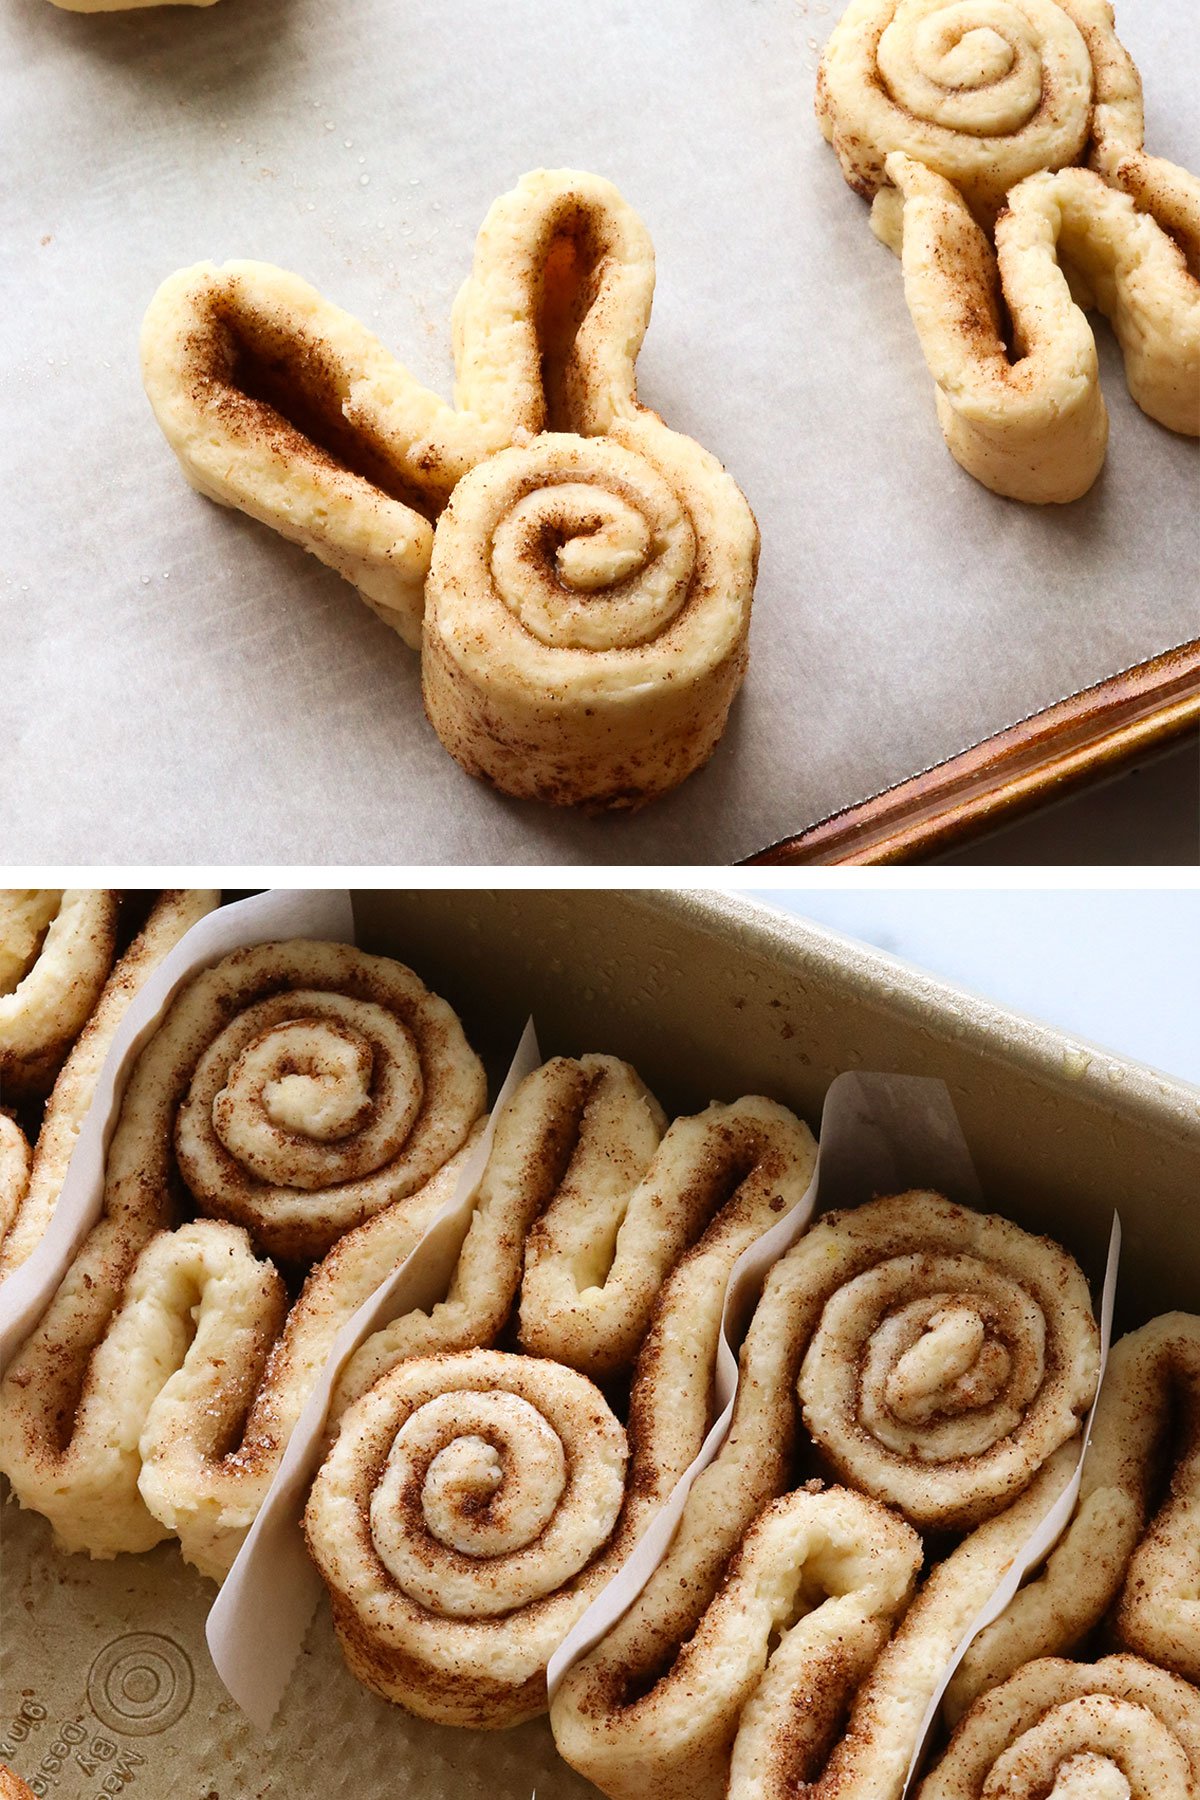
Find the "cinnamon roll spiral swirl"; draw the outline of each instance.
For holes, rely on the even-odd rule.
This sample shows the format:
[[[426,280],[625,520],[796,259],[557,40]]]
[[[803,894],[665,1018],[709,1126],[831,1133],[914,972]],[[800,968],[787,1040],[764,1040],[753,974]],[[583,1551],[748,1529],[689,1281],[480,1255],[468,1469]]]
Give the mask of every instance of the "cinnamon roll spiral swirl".
[[[772,1269],[743,1344],[740,1381],[729,1436],[692,1489],[671,1545],[638,1599],[602,1642],[567,1671],[551,1709],[556,1742],[565,1759],[616,1800],[634,1800],[650,1775],[665,1800],[723,1794],[738,1714],[714,1731],[710,1760],[694,1761],[675,1712],[705,1714],[710,1682],[676,1677],[676,1652],[698,1632],[738,1546],[761,1510],[792,1485],[798,1394],[811,1449],[848,1485],[924,1527],[975,1529],[930,1575],[897,1635],[856,1697],[845,1736],[775,1760],[792,1783],[813,1782],[812,1794],[900,1797],[925,1708],[952,1651],[1034,1525],[1071,1476],[1077,1425],[1095,1390],[1100,1341],[1082,1274],[1064,1251],[998,1218],[976,1214],[929,1193],[894,1196],[821,1219]],[[771,1741],[786,1745],[787,1681],[770,1684]],[[747,1795],[794,1791],[783,1785],[744,1787]]]
[[[758,554],[757,530],[745,499],[714,457],[648,415],[616,421],[602,439],[551,433],[498,455],[463,480],[439,523],[428,590],[423,685],[427,714],[444,745],[467,771],[518,797],[599,808],[633,808],[678,784],[712,755],[745,672],[750,609]]]
[[[113,890],[7,890],[0,893],[0,1095],[7,1102],[46,1094],[99,996],[115,955],[119,896]]]
[[[401,964],[341,945],[300,941],[239,950],[197,977],[175,1003],[141,1060],[110,1156],[110,1180],[122,1191],[137,1169],[142,1181],[164,1189],[173,1177],[181,1180],[198,1211],[244,1225],[261,1247],[287,1261],[312,1262],[349,1228],[422,1185],[458,1148],[485,1101],[484,1075],[453,1011]]]
[[[978,1701],[959,1726],[946,1753],[919,1789],[919,1800],[981,1800],[994,1795],[1021,1800],[1191,1800],[1200,1789],[1200,1694],[1192,1685],[1131,1655],[1114,1655],[1089,1666],[1048,1658],[1032,1662]]]
[[[334,1411],[354,1395],[307,1505],[306,1530],[312,1554],[333,1596],[335,1621],[350,1667],[372,1689],[425,1718],[488,1728],[509,1725],[545,1709],[548,1658],[601,1586],[615,1573],[701,1447],[708,1425],[722,1307],[730,1272],[747,1245],[803,1196],[815,1155],[808,1131],[782,1108],[755,1097],[676,1122],[654,1150],[659,1124],[622,1064],[586,1057],[575,1065],[558,1058],[523,1083],[497,1132],[479,1203],[447,1300],[429,1313],[409,1314],[370,1340],[347,1371]],[[485,1597],[477,1604],[435,1565],[435,1586],[418,1591],[387,1564],[372,1533],[398,1508],[380,1494],[388,1447],[405,1424],[409,1371],[507,1368],[620,1370],[637,1351],[628,1416],[629,1466],[616,1513],[594,1498],[593,1511],[605,1521],[581,1560],[499,1610],[488,1605],[488,1565],[471,1577]],[[504,1324],[521,1280],[521,1252],[540,1205],[545,1207],[525,1255],[519,1341],[538,1350],[538,1359],[482,1355],[467,1346],[489,1342]],[[453,1464],[475,1493],[499,1482],[497,1464],[470,1439],[488,1435],[481,1425],[466,1430]],[[616,1134],[616,1166],[605,1157],[599,1128]],[[487,1558],[482,1538],[460,1554]]]
[[[843,1480],[900,1508],[907,1518],[924,1527],[963,1529],[995,1513],[1026,1486],[1032,1473],[1074,1434],[1095,1392],[1100,1346],[1086,1282],[1072,1258],[1048,1239],[1034,1237],[999,1216],[977,1214],[932,1194],[911,1193],[826,1217],[785,1260],[777,1302],[807,1346],[796,1384],[806,1429]]]
[[[823,54],[818,78],[817,117],[851,187],[871,198],[887,183],[886,156],[898,150],[953,183],[984,223],[995,217],[1011,187],[1037,171],[1059,169],[1081,161],[1095,132],[1117,110],[1141,104],[1136,72],[1114,35],[1112,11],[1104,0],[852,0]]]
[[[622,1509],[628,1451],[624,1430],[591,1380],[564,1366],[538,1358],[478,1350],[402,1362],[356,1404],[318,1477],[305,1515],[309,1543],[333,1596],[335,1625],[351,1670],[370,1687],[426,1715],[462,1723],[504,1723],[536,1708],[538,1679],[556,1644],[606,1574],[605,1550]]]
[[[1108,428],[1093,334],[1079,301],[1096,306],[1109,317],[1122,348],[1130,392],[1141,408],[1165,427],[1187,435],[1200,436],[1200,285],[1178,241],[1130,196],[1107,186],[1097,174],[1079,168],[1032,176],[1013,189],[995,230],[995,253],[953,184],[909,157],[893,153],[886,167],[903,200],[901,249],[906,297],[936,389],[937,412],[951,454],[970,474],[994,491],[1028,502],[1067,502],[1088,491],[1103,464]],[[1195,222],[1192,242],[1200,248],[1200,182],[1177,170]],[[1006,347],[999,295],[1012,322],[1015,359]],[[1156,190],[1147,188],[1140,199],[1150,205]]]
[[[1074,1517],[1041,1574],[1016,1595],[1005,1612],[971,1645],[947,1693],[947,1712],[955,1720],[978,1695],[1033,1658],[1077,1649],[1107,1614],[1116,1642],[1170,1671],[1200,1683],[1200,1605],[1195,1597],[1200,1560],[1200,1317],[1178,1313],[1162,1316],[1114,1344],[1097,1409]],[[1164,1461],[1171,1463],[1164,1494],[1160,1478]]]
[[[10,1366],[0,1396],[0,1462],[20,1500],[49,1517],[65,1545],[101,1556],[148,1547],[175,1530],[189,1559],[208,1574],[223,1575],[255,1513],[338,1326],[382,1274],[350,1258],[350,1276],[333,1300],[302,1296],[282,1344],[286,1294],[274,1266],[255,1255],[259,1244],[295,1260],[310,1258],[362,1217],[412,1204],[387,1237],[411,1245],[447,1193],[448,1165],[484,1105],[484,1075],[452,1011],[403,966],[344,946],[303,941],[239,950],[199,975],[178,995],[132,1070],[108,1156],[103,1209],[35,1332]],[[182,1224],[184,1195],[197,1210],[245,1221],[248,1231],[214,1218]]]

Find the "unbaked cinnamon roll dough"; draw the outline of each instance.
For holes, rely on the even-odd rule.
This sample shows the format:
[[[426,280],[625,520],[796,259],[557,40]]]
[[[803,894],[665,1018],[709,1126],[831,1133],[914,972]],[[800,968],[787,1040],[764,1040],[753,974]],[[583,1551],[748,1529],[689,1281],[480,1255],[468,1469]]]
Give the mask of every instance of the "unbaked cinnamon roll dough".
[[[47,1094],[72,1045],[97,1002],[115,954],[119,896],[112,890],[0,890],[0,1091],[8,1101]]]
[[[1099,1369],[1099,1336],[1083,1274],[1057,1245],[929,1193],[912,1192],[826,1215],[771,1270],[742,1345],[740,1382],[729,1436],[692,1489],[667,1552],[623,1618],[565,1673],[551,1709],[559,1752],[613,1800],[639,1800],[649,1782],[662,1800],[749,1800],[804,1791],[816,1800],[899,1800],[924,1711],[968,1626],[1075,1467],[1079,1422],[1094,1393]],[[840,1485],[857,1499],[789,1497],[801,1427]],[[846,1517],[862,1521],[879,1506],[869,1540],[891,1570],[873,1595],[868,1570],[839,1554]],[[912,1527],[968,1534],[914,1586],[924,1556]],[[843,1638],[844,1662],[830,1668],[829,1635]]]
[[[368,331],[293,275],[261,263],[202,264],[169,278],[152,301],[141,332],[144,382],[157,419],[194,487],[269,524],[353,581],[368,604],[422,654],[424,707],[443,744],[468,772],[515,796],[593,808],[633,808],[676,785],[712,755],[745,672],[759,533],[746,501],[717,460],[638,403],[634,364],[650,317],[654,253],[643,222],[610,183],[584,172],[535,170],[493,205],[478,236],[473,269],[454,306],[455,405],[423,389]]]
[[[384,1326],[350,1359],[334,1404],[342,1423],[305,1509],[308,1543],[332,1596],[335,1624],[350,1668],[374,1691],[424,1718],[473,1727],[500,1728],[546,1710],[549,1658],[600,1588],[615,1575],[702,1445],[711,1418],[713,1375],[726,1283],[741,1252],[804,1197],[816,1152],[807,1128],[784,1108],[757,1095],[712,1107],[669,1126],[629,1066],[591,1055],[577,1062],[556,1057],[523,1081],[499,1121],[470,1228],[445,1300]],[[583,1371],[618,1382],[632,1364],[626,1431]],[[589,1432],[609,1449],[590,1498],[579,1491]],[[488,1351],[513,1314],[519,1286],[517,1356]],[[498,1536],[464,1530],[456,1512],[505,1526]],[[423,1395],[413,1416],[414,1381]]]
[[[852,0],[822,56],[816,114],[851,186],[873,200],[872,227],[903,259],[905,294],[936,389],[937,412],[949,449],[966,471],[999,494],[1034,503],[1068,502],[1088,491],[1104,462],[1108,425],[1086,306],[1105,312],[1122,346],[1130,392],[1143,410],[1170,430],[1200,436],[1200,183],[1185,170],[1144,153],[1141,80],[1116,34],[1108,0]]]
[[[50,1519],[63,1546],[106,1557],[178,1536],[186,1556],[206,1573],[223,1576],[251,1523],[338,1322],[337,1306],[302,1306],[295,1331],[281,1346],[289,1295],[267,1251],[301,1270],[356,1225],[418,1195],[422,1218],[445,1194],[434,1183],[465,1142],[486,1101],[483,1071],[452,1009],[403,965],[338,944],[297,941],[240,949],[194,977],[177,995],[133,1066],[108,1152],[101,1216],[84,1240],[38,1326],[9,1366],[0,1391],[0,1463],[19,1500]]]

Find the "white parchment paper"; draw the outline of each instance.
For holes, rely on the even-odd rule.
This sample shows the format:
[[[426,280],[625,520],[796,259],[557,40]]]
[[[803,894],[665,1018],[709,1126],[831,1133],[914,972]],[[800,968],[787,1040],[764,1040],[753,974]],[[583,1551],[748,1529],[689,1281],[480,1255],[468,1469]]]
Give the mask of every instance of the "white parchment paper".
[[[127,1080],[136,1058],[180,988],[192,977],[239,947],[279,939],[303,937],[353,943],[354,935],[352,910],[348,890],[276,889],[216,909],[192,926],[145,981],[125,1012],[100,1073],[93,1101],[82,1123],[50,1225],[30,1257],[0,1285],[0,1373],[45,1311],[85,1236],[100,1216],[103,1200],[105,1162]]]
[[[351,1316],[335,1338],[317,1384],[306,1401],[266,1497],[209,1614],[205,1632],[213,1662],[228,1692],[261,1731],[270,1729],[322,1590],[321,1578],[308,1555],[301,1527],[302,1511],[326,1447],[326,1418],[334,1389],[345,1364],[367,1338],[413,1308],[429,1309],[445,1295],[473,1214],[476,1190],[487,1164],[498,1119],[519,1083],[541,1063],[533,1020],[528,1022],[486,1125],[462,1166],[453,1194],[405,1260]]]
[[[816,60],[840,0],[432,0],[244,0],[87,18],[39,0],[13,0],[1,10],[0,255],[9,323],[0,343],[1,463],[10,500],[0,556],[0,733],[6,749],[0,839],[12,861],[223,862],[700,862],[732,860],[1198,630],[1195,449],[1142,416],[1129,398],[1108,328],[1097,325],[1112,432],[1107,468],[1090,495],[1068,508],[1028,509],[985,492],[946,453],[896,262],[874,239],[811,115]],[[659,292],[639,370],[644,400],[727,462],[759,515],[764,541],[748,683],[712,767],[634,819],[586,820],[499,798],[457,771],[422,718],[417,661],[336,576],[260,527],[189,492],[140,391],[136,341],[143,308],[166,273],[204,257],[257,256],[295,271],[372,326],[419,378],[449,393],[449,310],[487,206],[528,167],[583,166],[612,177],[646,219],[658,252]],[[1118,0],[1119,27],[1145,78],[1150,148],[1200,166],[1200,47],[1191,0]]]

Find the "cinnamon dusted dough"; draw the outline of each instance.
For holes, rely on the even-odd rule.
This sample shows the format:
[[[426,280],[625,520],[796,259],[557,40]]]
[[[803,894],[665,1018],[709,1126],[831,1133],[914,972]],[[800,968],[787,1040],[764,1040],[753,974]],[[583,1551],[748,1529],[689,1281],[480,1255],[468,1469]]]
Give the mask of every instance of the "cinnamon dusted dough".
[[[289,1306],[284,1282],[261,1248],[299,1262],[311,1261],[355,1223],[419,1194],[433,1206],[443,1196],[433,1181],[464,1143],[485,1102],[484,1073],[451,1009],[403,965],[341,945],[300,940],[241,948],[193,977],[175,998],[133,1065],[107,1157],[103,1207],[35,1330],[11,1362],[0,1388],[0,1463],[20,1501],[48,1517],[65,1546],[105,1557],[149,1547],[176,1532],[187,1557],[208,1574],[223,1575],[255,1514],[336,1324],[338,1305],[303,1307],[293,1337],[267,1369]],[[185,1195],[205,1217],[181,1224],[180,1203]]]
[[[1029,502],[1066,502],[1088,491],[1103,464],[1108,431],[1093,333],[1076,295],[1107,313],[1122,347],[1130,392],[1145,412],[1173,431],[1200,436],[1200,288],[1179,245],[1125,193],[1109,188],[1095,172],[1075,168],[1031,176],[1012,190],[995,229],[995,253],[954,185],[913,159],[895,152],[886,159],[887,172],[904,200],[900,226],[906,298],[934,381],[939,419],[952,454],[976,479],[1001,494]],[[1019,352],[1014,358],[1006,345],[998,300],[1002,295]],[[894,229],[893,215],[882,213],[880,229]]]
[[[712,755],[745,672],[759,532],[745,499],[715,459],[637,403],[634,365],[649,317],[654,281],[653,250],[643,222],[608,181],[573,170],[536,170],[494,204],[478,236],[474,267],[454,307],[455,407],[424,390],[369,332],[294,276],[260,263],[202,264],[171,277],[154,297],[142,331],[143,375],[153,409],[193,486],[272,525],[354,582],[365,600],[414,647],[422,645],[425,711],[445,746],[467,771],[514,795],[592,808],[637,806],[679,783]]]
[[[1042,1570],[1015,1595],[1006,1609],[971,1645],[948,1690],[946,1711],[953,1723],[979,1695],[1034,1658],[1078,1650],[1107,1613],[1106,1638],[1193,1682],[1200,1681],[1200,1605],[1196,1579],[1200,1561],[1200,1316],[1171,1312],[1122,1337],[1112,1348],[1071,1522]]]
[[[164,890],[156,899],[141,931],[114,965],[85,1024],[58,1075],[43,1113],[25,1182],[0,1233],[0,1281],[21,1265],[39,1244],[54,1215],[80,1128],[91,1104],[103,1065],[126,1009],[141,985],[191,926],[220,903],[218,890]]]
[[[345,1369],[333,1409],[342,1416],[337,1439],[314,1485],[305,1520],[309,1544],[333,1597],[335,1621],[350,1667],[370,1688],[424,1718],[487,1729],[507,1725],[545,1710],[549,1656],[595,1594],[617,1571],[700,1448],[711,1420],[713,1372],[727,1281],[741,1252],[805,1194],[815,1150],[808,1130],[784,1108],[755,1095],[676,1121],[663,1136],[661,1116],[631,1069],[606,1056],[549,1062],[522,1083],[499,1122],[471,1226],[444,1302],[403,1315],[367,1340]],[[570,1564],[551,1564],[559,1510],[534,1514],[503,1552],[481,1536],[453,1540],[458,1557],[427,1545],[409,1479],[393,1483],[387,1471],[412,1439],[407,1419],[412,1380],[445,1379],[449,1389],[512,1390],[535,1405],[573,1370],[620,1376],[636,1357],[628,1408],[630,1464],[615,1514],[598,1488],[584,1505],[576,1489],[584,1464],[553,1416],[546,1421],[565,1447],[571,1481],[561,1484],[554,1445],[532,1428],[509,1446],[500,1431],[510,1403],[499,1400],[494,1434],[477,1402],[438,1401],[437,1473],[430,1462],[418,1502],[426,1526],[446,1510],[442,1481],[460,1480],[487,1518],[527,1489],[599,1523]],[[505,1356],[488,1351],[511,1313],[520,1282],[519,1342],[538,1356]],[[594,1387],[576,1377],[570,1391],[582,1396],[598,1435],[608,1431]],[[514,1591],[507,1585],[508,1556],[537,1583]],[[382,1219],[356,1233],[362,1243],[382,1229]]]
[[[1103,10],[1088,0],[918,0],[852,0],[832,33],[820,64],[817,99],[818,123],[837,154],[849,185],[870,198],[887,183],[886,156],[899,150],[953,182],[981,216],[996,216],[1011,186],[1035,171],[1067,166],[1083,156],[1092,127],[1094,92],[1092,58],[1076,14]]]
[[[1036,1800],[1052,1795],[1054,1800],[1193,1800],[1200,1787],[1200,1693],[1192,1685],[1133,1656],[1115,1655],[1087,1665],[1047,1657],[1030,1663],[977,1702],[960,1725],[945,1754],[919,1787],[919,1800]]]
[[[1130,390],[1142,410],[1174,432],[1200,436],[1200,183],[1185,170],[1144,153],[1141,79],[1118,38],[1108,0],[852,0],[823,54],[818,84],[817,117],[853,188],[872,199],[872,229],[903,258],[906,297],[935,384],[939,420],[952,454],[971,475],[1000,494],[1031,503],[1068,502],[1088,491],[1104,462],[1108,427],[1087,307],[1105,312],[1122,346]]]
[[[599,808],[634,808],[675,786],[712,755],[746,670],[748,629],[758,554],[758,530],[741,492],[713,456],[648,414],[618,422],[602,439],[552,433],[500,454],[463,479],[439,525],[427,598],[423,688],[427,712],[441,740],[464,768],[517,797]]]
[[[46,1094],[99,996],[114,958],[119,897],[113,890],[0,890],[0,1093],[6,1101]]]
[[[410,646],[418,647],[434,523],[460,478],[479,461],[546,428],[551,413],[567,409],[586,384],[588,427],[604,431],[628,390],[653,291],[653,252],[645,227],[607,181],[580,172],[538,170],[493,206],[478,236],[472,270],[454,305],[453,336],[456,377],[453,407],[420,385],[370,332],[296,276],[267,264],[246,261],[184,269],[161,284],[141,329],[143,378],[157,419],[194,487],[267,523],[343,574]],[[590,306],[581,305],[578,283],[597,278]]]

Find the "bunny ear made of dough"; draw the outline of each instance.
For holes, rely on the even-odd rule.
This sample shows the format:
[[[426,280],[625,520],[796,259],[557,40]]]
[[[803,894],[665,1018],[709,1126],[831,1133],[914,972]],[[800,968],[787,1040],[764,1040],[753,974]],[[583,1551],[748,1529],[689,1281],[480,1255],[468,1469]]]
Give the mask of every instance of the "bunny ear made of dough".
[[[603,430],[616,412],[633,410],[633,362],[649,317],[654,255],[642,223],[607,181],[570,171],[536,171],[494,205],[479,237],[473,270],[456,307],[457,410],[422,386],[367,329],[295,275],[262,262],[201,263],[167,278],[151,302],[142,329],[142,374],[153,411],[193,486],[209,497],[244,511],[307,549],[354,584],[368,604],[414,648],[418,646],[434,522],[463,473],[523,433],[540,431],[548,417],[566,416],[588,430]]]
[[[1089,490],[1105,459],[1107,426],[1094,339],[1081,305],[1095,305],[1109,317],[1123,351],[1129,390],[1142,410],[1173,431],[1200,436],[1200,287],[1179,244],[1130,195],[1105,185],[1098,173],[1076,168],[1034,175],[1014,188],[997,223],[995,254],[954,184],[905,155],[888,156],[887,173],[903,197],[901,216],[877,203],[876,228],[902,254],[906,298],[934,381],[939,419],[951,454],[987,488],[1016,499],[1038,503],[1071,501]],[[1013,349],[1006,348],[996,296],[1002,292],[1012,323]],[[1200,185],[1180,170],[1174,172],[1200,196]]]
[[[655,281],[654,248],[644,223],[609,180],[575,170],[535,170],[492,205],[478,236],[472,273],[460,291],[454,309],[456,405],[489,420],[507,419],[515,443],[526,433],[552,431],[594,436],[609,432],[615,420],[637,413],[635,365],[650,317]]]

